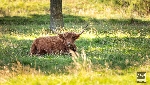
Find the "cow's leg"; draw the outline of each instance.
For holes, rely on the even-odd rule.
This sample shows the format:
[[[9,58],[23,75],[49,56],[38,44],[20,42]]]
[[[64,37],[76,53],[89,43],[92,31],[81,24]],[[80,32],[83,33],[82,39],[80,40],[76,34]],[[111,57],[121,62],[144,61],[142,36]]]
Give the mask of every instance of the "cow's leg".
[[[45,50],[38,50],[37,54],[39,55],[43,55],[47,53]]]

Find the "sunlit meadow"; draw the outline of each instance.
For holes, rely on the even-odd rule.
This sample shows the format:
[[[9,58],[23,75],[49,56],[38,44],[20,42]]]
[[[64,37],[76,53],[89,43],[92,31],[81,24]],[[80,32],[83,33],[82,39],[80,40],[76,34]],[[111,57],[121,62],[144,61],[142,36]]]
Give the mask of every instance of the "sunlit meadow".
[[[86,30],[76,42],[78,55],[68,56],[70,55],[54,55],[32,56],[29,55],[29,51],[33,40],[38,37],[56,35],[52,33],[49,29],[49,21],[50,17],[49,12],[49,0],[1,0],[0,7],[1,8],[0,15],[0,80],[0,84],[9,85],[48,85],[53,85],[57,84],[66,85],[86,85],[90,84],[95,85],[103,84],[110,85],[108,84],[117,85],[133,85],[137,84],[136,79],[136,72],[146,72],[147,85],[150,84],[150,32],[150,15],[146,15],[142,16],[135,12],[131,14],[129,8],[112,7],[104,3],[101,3],[97,0],[81,0],[83,1],[75,0],[63,0],[63,6],[64,22],[65,26],[63,29],[57,30],[61,33],[68,31],[79,32],[88,22],[89,26]]]

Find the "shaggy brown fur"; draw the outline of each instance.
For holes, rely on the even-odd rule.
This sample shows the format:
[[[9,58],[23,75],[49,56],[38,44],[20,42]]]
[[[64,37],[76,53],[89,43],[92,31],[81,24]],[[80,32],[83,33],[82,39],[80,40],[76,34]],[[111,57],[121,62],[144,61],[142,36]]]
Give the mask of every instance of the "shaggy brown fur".
[[[62,34],[58,34],[58,36],[57,36],[41,37],[34,40],[30,50],[30,54],[32,55],[36,54],[36,55],[51,54],[64,54],[69,53],[69,51],[70,49],[74,51],[76,51],[76,44],[75,46],[74,41],[82,34],[78,34],[71,32],[67,32]]]

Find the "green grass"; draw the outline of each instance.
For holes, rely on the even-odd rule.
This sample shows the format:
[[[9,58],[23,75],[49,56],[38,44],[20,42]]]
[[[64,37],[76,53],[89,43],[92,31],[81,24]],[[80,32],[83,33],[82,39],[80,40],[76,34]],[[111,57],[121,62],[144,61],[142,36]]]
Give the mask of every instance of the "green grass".
[[[20,75],[16,77],[11,79],[10,82],[7,82],[8,85],[14,85],[11,83],[14,83],[16,85],[22,84],[35,85],[39,84],[50,85],[60,84],[63,85],[76,85],[81,84],[79,85],[92,84],[93,85],[97,84],[95,85],[104,84],[111,84],[116,85],[133,84],[135,85],[136,83],[135,79],[136,81],[135,75],[137,74],[128,74],[119,76],[117,75],[112,75],[108,76],[102,73],[101,75],[101,73],[89,72],[80,72],[82,73],[67,75],[51,75],[47,76],[39,75],[21,75],[20,77]],[[16,82],[17,81],[19,82]]]
[[[65,0],[63,7],[64,18],[65,28],[61,32],[69,31],[80,32],[82,28],[80,27],[89,23],[90,25],[83,34],[75,43],[77,45],[80,56],[79,58],[72,57],[68,55],[45,55],[41,57],[35,56],[30,56],[29,53],[30,47],[34,39],[41,36],[46,36],[53,35],[49,29],[49,21],[50,17],[48,13],[44,10],[48,8],[49,0],[43,0],[42,3],[37,0],[35,2],[29,3],[31,1],[24,2],[24,3],[18,0],[15,2],[6,4],[6,2],[2,4],[3,8],[9,9],[7,6],[11,6],[17,2],[16,6],[22,3],[23,7],[14,8],[15,12],[11,11],[12,15],[0,17],[0,77],[0,84],[9,85],[16,85],[25,84],[30,85],[45,84],[49,85],[60,84],[71,84],[75,85],[82,84],[80,85],[91,84],[101,84],[126,85],[130,84],[134,85],[138,83],[136,83],[136,72],[141,71],[147,72],[147,82],[146,84],[150,84],[150,25],[149,16],[142,17],[137,15],[132,20],[127,13],[125,14],[119,14],[121,9],[109,11],[110,12],[106,11],[103,7],[107,7],[107,9],[112,9],[108,6],[100,5],[100,3],[96,3],[91,5],[92,2],[88,2],[85,0],[82,2],[78,2],[75,4],[72,4],[76,1]],[[21,8],[29,12],[22,12]],[[35,3],[42,4],[37,7]],[[94,11],[91,12],[90,7],[92,7]],[[28,11],[27,9],[27,5],[30,6]],[[16,11],[20,11],[20,13],[16,13]],[[6,0],[2,0],[3,2]]]

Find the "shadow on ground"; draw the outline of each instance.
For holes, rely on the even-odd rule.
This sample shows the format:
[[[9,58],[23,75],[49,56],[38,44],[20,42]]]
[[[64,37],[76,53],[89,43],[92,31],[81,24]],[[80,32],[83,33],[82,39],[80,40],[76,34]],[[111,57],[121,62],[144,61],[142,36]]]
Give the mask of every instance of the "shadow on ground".
[[[89,28],[93,29],[97,28],[95,29],[100,33],[104,34],[107,33],[111,33],[119,31],[123,33],[127,33],[134,36],[135,35],[139,34],[139,33],[143,36],[145,36],[150,33],[150,21],[144,21],[137,19],[97,19],[89,17],[82,16],[64,15],[64,21],[66,28],[72,28],[74,27],[79,28],[87,23],[92,23],[90,27]],[[45,15],[41,15],[33,14],[35,15],[30,15],[30,17],[25,17],[17,16],[9,17],[11,16],[0,17],[0,31],[2,34],[16,32],[14,33],[19,33],[31,35],[33,33],[38,34],[43,31],[46,33],[50,33],[49,27],[50,21],[50,16],[49,14]],[[36,32],[38,33],[35,33]]]
[[[143,21],[139,19],[132,19],[134,18],[130,19],[99,19],[88,17],[82,16],[66,15],[64,13],[64,23],[77,23],[75,24],[84,23],[93,23],[97,24],[105,22],[109,24],[128,24],[137,25],[141,24],[146,25],[150,25],[150,21]],[[50,22],[50,16],[49,14],[43,15],[34,14],[32,15],[28,16],[30,17],[15,16],[11,17],[11,16],[0,17],[0,24],[3,25],[12,25],[10,24],[20,25],[35,24],[49,24]]]

